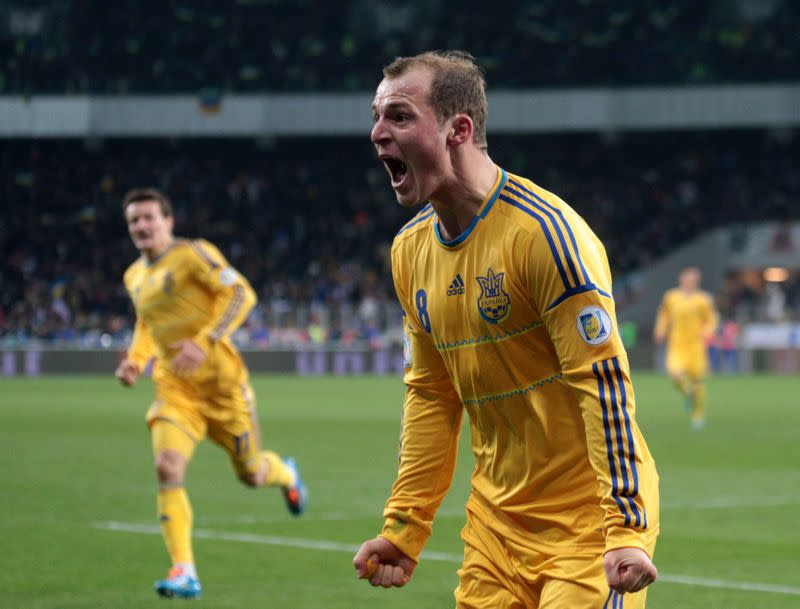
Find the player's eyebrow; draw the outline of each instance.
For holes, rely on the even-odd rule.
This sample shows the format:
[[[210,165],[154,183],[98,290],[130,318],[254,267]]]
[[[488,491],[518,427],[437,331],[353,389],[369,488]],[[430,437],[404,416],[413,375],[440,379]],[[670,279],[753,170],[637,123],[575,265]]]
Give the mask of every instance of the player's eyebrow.
[[[411,107],[410,103],[404,100],[400,101],[396,101],[390,102],[383,106],[384,112],[394,110],[394,111],[406,109]],[[376,106],[373,102],[372,108],[373,114],[376,114]]]

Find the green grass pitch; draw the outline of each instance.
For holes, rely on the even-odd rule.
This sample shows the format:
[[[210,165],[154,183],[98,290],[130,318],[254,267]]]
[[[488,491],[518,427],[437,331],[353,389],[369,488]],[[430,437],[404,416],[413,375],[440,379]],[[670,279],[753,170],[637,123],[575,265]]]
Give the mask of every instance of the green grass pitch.
[[[355,546],[378,531],[381,511],[395,473],[402,384],[398,378],[312,378],[261,376],[254,378],[265,445],[297,458],[312,496],[307,514],[297,519],[288,516],[278,490],[245,488],[235,480],[224,453],[208,442],[201,445],[189,471],[187,487],[195,510],[195,549],[204,592],[200,606],[211,608],[330,609],[368,608],[452,608],[465,496],[473,461],[464,437],[456,480],[438,516],[427,550],[438,554],[420,564],[410,585],[401,590],[374,589],[357,579],[350,563]],[[11,609],[142,608],[165,606],[152,592],[152,581],[164,575],[168,566],[160,535],[155,534],[155,493],[149,439],[142,419],[153,392],[148,380],[132,391],[118,387],[111,376],[0,380],[0,427],[2,504],[0,566],[0,607]],[[800,607],[800,527],[796,526],[800,497],[800,406],[796,377],[716,377],[709,382],[710,420],[705,431],[692,432],[678,396],[662,376],[634,374],[639,421],[658,464],[662,482],[662,530],[655,558],[663,578],[650,589],[649,609],[775,609]]]

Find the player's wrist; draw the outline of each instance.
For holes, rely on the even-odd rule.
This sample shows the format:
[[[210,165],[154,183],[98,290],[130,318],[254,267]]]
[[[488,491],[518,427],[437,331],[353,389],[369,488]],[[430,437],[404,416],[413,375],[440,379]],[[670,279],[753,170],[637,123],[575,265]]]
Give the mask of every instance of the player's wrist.
[[[121,363],[120,368],[134,374],[139,375],[143,367],[138,360],[132,357],[128,357]]]
[[[213,347],[216,341],[208,334],[199,334],[194,337],[190,340],[201,350],[207,354]]]
[[[390,516],[386,519],[379,536],[389,542],[410,559],[416,563],[419,563],[420,555],[430,535],[430,531],[422,526]]]
[[[641,550],[649,556],[648,550],[658,533],[658,525],[653,526],[652,524],[645,530],[638,530],[618,524],[614,524],[606,529],[604,554],[616,550],[626,548],[636,548]]]

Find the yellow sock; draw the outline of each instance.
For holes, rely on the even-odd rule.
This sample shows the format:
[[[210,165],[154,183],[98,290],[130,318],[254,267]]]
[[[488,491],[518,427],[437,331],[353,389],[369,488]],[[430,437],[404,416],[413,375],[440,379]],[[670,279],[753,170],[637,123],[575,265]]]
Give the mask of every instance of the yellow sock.
[[[679,390],[685,397],[689,397],[693,389],[692,385],[693,385],[692,381],[688,378],[684,376],[676,380],[676,384]]]
[[[266,480],[266,485],[271,486],[276,486],[287,487],[292,485],[295,481],[293,472],[287,467],[279,455],[272,451],[263,451],[261,454],[268,464],[268,468]]]
[[[193,515],[191,506],[187,495],[183,487],[159,489],[157,501],[159,519],[163,538],[168,552],[173,565],[180,563],[194,564],[191,535]]]
[[[695,420],[702,420],[705,418],[706,396],[706,391],[704,383],[698,382],[695,387],[694,402],[694,408],[692,414],[692,418]]]

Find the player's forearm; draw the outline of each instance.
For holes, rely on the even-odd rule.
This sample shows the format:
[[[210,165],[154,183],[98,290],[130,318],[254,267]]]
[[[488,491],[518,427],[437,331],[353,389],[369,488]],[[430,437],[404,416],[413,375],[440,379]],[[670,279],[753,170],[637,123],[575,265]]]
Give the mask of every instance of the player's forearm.
[[[668,317],[663,312],[659,312],[656,321],[653,332],[654,338],[657,340],[662,340],[666,335],[667,329],[669,324]]]
[[[127,352],[127,358],[135,364],[140,371],[143,369],[149,360],[156,356],[157,349],[155,342],[146,325],[141,320],[137,320],[134,330],[133,336]]]
[[[657,475],[649,452],[641,436],[635,421],[635,400],[628,369],[627,357],[621,355],[590,364],[577,370],[565,371],[565,378],[576,393],[583,418],[589,459],[597,477],[601,498],[601,504],[605,512],[604,526],[607,550],[622,547],[646,547],[645,538],[647,531],[658,525],[658,502]]]
[[[462,414],[461,405],[451,399],[428,401],[417,392],[409,388],[404,409],[403,431],[401,437],[400,463],[398,475],[384,511],[385,522],[381,534],[414,560],[418,560],[421,552],[430,535],[433,518],[451,484],[455,467]]]
[[[219,293],[212,314],[207,322],[200,330],[194,338],[195,342],[202,347],[208,341],[216,342],[229,337],[246,319],[256,302],[256,295],[247,283],[237,283],[228,290]]]

